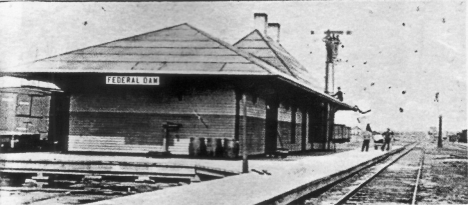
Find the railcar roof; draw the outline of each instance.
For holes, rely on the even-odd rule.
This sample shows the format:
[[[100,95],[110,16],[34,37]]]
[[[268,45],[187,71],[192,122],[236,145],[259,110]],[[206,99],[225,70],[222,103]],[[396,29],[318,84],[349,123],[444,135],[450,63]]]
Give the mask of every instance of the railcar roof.
[[[52,83],[41,81],[33,80],[29,80],[21,78],[14,77],[8,76],[2,76],[4,77],[0,77],[0,92],[8,92],[12,91],[19,92],[26,92],[30,91],[35,92],[43,92],[47,93],[54,92],[62,92],[59,87]]]

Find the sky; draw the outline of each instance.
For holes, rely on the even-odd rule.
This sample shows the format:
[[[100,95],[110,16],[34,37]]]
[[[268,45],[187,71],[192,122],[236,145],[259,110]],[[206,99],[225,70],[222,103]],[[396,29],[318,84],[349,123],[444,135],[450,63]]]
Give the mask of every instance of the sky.
[[[405,131],[427,131],[430,127],[438,125],[438,116],[443,115],[444,130],[458,132],[467,127],[466,50],[466,2],[460,1],[361,1],[344,2],[340,1],[278,2],[182,2],[108,3],[104,2],[76,3],[41,3],[37,2],[15,3],[0,3],[0,29],[0,40],[0,69],[7,69],[15,65],[81,48],[164,28],[186,22],[204,31],[229,43],[233,44],[254,29],[253,14],[257,12],[267,13],[269,23],[281,23],[280,43],[308,69],[313,79],[324,85],[326,50],[322,39],[326,30],[350,30],[352,34],[339,37],[343,45],[339,51],[339,61],[335,67],[335,85],[341,87],[344,94],[344,102],[357,105],[364,110],[372,109],[367,118],[373,129],[380,130],[387,128]],[[336,122],[353,126],[358,124],[356,118],[363,115],[349,111],[337,111]],[[439,92],[439,101],[435,103],[435,94]]]

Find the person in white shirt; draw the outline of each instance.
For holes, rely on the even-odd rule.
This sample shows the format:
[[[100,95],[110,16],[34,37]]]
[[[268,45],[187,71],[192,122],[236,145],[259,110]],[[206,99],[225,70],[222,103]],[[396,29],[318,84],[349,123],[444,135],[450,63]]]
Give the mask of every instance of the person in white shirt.
[[[366,153],[367,151],[368,153],[370,140],[372,136],[372,131],[369,124],[367,124],[366,128],[366,132],[365,130],[362,135],[363,135],[363,143],[361,152],[363,152],[365,148],[366,149]]]

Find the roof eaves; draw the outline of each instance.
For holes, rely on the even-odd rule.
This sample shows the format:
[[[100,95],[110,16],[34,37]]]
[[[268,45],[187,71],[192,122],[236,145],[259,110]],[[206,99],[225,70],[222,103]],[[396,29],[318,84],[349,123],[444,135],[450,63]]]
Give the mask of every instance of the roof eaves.
[[[88,71],[79,71],[79,73],[87,73],[104,74],[108,73],[125,74],[136,74],[134,73],[143,74],[179,74],[202,75],[252,75],[265,76],[270,75],[272,74],[249,72],[231,72],[225,73],[217,71],[199,72],[201,71],[163,71],[153,70],[149,73],[148,70],[115,70],[111,71],[103,70],[90,70]],[[77,71],[73,70],[62,70],[51,72],[49,71],[51,70],[44,69],[40,70],[36,70],[34,71],[26,70],[4,71],[0,71],[0,74],[19,73],[73,73],[77,73]]]
[[[290,76],[279,74],[278,77],[280,79],[285,80],[292,83],[297,85],[311,92],[328,101],[336,104],[341,106],[343,109],[341,110],[354,110],[354,107],[348,104],[342,102],[326,94],[316,90],[310,87],[299,82],[295,79],[290,77]]]

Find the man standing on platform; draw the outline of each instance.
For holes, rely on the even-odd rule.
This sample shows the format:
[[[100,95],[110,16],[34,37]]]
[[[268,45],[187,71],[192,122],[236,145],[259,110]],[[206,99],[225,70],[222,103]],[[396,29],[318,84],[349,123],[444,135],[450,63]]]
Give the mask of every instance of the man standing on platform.
[[[363,139],[362,151],[360,152],[363,152],[365,148],[366,149],[366,153],[367,151],[368,153],[370,140],[372,136],[372,131],[369,124],[367,124],[366,129],[363,133],[363,137],[364,141]]]
[[[386,151],[387,150],[388,152],[390,148],[390,144],[392,137],[394,134],[391,130],[390,132],[390,128],[387,128],[387,131],[383,133],[384,139],[384,143],[381,149],[383,152],[385,148],[386,145],[387,147]]]

